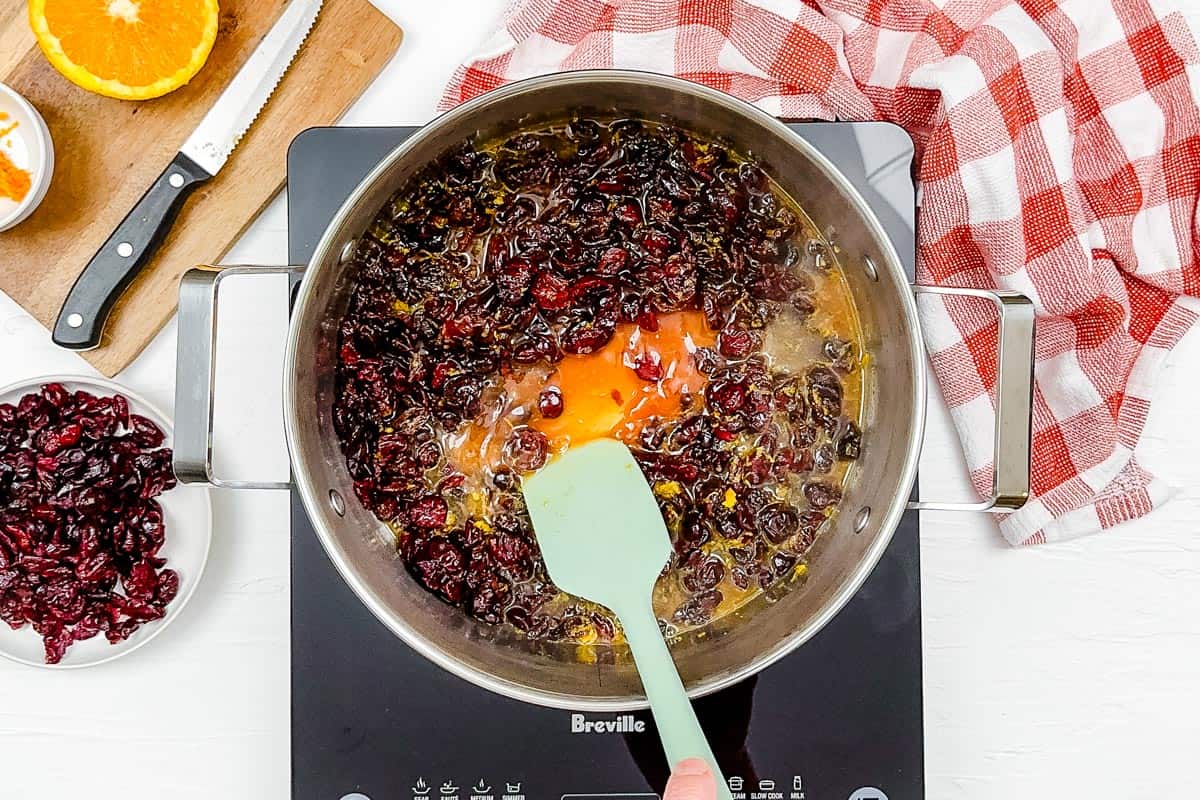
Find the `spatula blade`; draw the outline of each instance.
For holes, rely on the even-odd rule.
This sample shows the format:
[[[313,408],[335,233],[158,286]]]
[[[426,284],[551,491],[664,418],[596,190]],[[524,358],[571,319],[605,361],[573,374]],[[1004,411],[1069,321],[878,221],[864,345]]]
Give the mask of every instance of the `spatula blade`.
[[[718,800],[730,800],[731,796],[705,735],[700,726],[655,617],[650,598],[654,584],[671,553],[670,538],[651,488],[626,445],[613,440],[598,440],[569,451],[524,482],[525,499],[551,580],[561,589],[605,605],[618,616],[635,659],[670,764],[692,756],[705,759],[714,770]]]
[[[525,499],[550,578],[560,589],[608,605],[626,597],[647,598],[672,549],[669,535],[651,489],[631,452],[623,443],[613,440],[598,440],[570,450],[524,482]]]

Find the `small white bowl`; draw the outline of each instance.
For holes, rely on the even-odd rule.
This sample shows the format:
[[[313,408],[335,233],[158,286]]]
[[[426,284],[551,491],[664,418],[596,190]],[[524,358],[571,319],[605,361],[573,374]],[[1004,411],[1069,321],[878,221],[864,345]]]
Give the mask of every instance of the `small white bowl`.
[[[31,215],[46,195],[53,175],[55,159],[53,145],[49,129],[40,114],[27,100],[7,85],[0,83],[0,111],[8,114],[8,119],[0,121],[0,131],[15,123],[17,127],[10,133],[0,138],[0,148],[17,167],[30,173],[31,187],[20,203],[0,196],[0,232],[10,229]]]
[[[132,652],[147,643],[180,614],[198,584],[208,558],[212,529],[212,512],[209,491],[206,486],[181,484],[156,498],[162,508],[166,530],[165,541],[158,554],[167,560],[166,566],[179,574],[180,584],[177,596],[168,604],[164,618],[143,624],[127,640],[111,645],[103,634],[72,644],[59,664],[45,664],[43,639],[29,625],[15,631],[0,621],[0,656],[28,665],[50,669],[72,669],[102,664]],[[24,394],[39,391],[44,384],[59,383],[72,392],[82,389],[98,396],[122,395],[128,400],[130,411],[152,419],[166,434],[164,448],[173,445],[171,421],[154,406],[128,389],[108,380],[83,376],[47,375],[0,388],[0,403],[17,403]]]

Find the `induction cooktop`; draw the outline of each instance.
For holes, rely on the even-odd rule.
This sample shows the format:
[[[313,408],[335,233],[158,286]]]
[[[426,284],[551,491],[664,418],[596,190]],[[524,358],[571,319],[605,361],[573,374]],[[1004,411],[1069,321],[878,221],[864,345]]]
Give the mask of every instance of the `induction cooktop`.
[[[371,615],[341,579],[321,547],[297,494],[293,491],[291,561],[292,795],[297,800],[570,800],[660,797],[669,773],[649,712],[598,714],[538,707],[494,694],[447,673],[405,645]],[[735,800],[914,800],[924,797],[918,514],[907,512],[880,562],[852,600],[816,637],[761,673],[695,703]],[[306,263],[331,217],[364,175],[417,128],[312,128],[294,140],[288,156],[289,263]],[[881,123],[797,123],[792,127],[849,176],[878,215],[911,276],[914,269],[914,190],[909,175],[912,144],[900,129]]]

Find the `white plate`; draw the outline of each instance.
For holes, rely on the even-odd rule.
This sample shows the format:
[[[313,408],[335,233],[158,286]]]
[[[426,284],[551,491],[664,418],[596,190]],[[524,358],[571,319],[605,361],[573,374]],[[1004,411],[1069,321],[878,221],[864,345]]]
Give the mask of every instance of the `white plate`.
[[[182,484],[156,498],[163,509],[166,531],[164,544],[157,555],[168,560],[167,566],[179,573],[180,585],[178,594],[168,605],[163,619],[142,624],[126,641],[111,645],[102,633],[90,639],[72,644],[59,664],[45,664],[42,638],[28,626],[16,631],[0,621],[0,655],[25,664],[50,669],[71,669],[101,664],[132,652],[148,642],[180,614],[199,581],[208,557],[212,528],[212,513],[208,487]],[[173,446],[172,425],[164,413],[130,390],[108,380],[87,377],[48,375],[0,388],[0,403],[17,403],[24,394],[39,391],[43,384],[58,382],[72,392],[82,389],[98,396],[122,395],[127,398],[131,412],[140,414],[154,421],[166,434],[165,447]]]

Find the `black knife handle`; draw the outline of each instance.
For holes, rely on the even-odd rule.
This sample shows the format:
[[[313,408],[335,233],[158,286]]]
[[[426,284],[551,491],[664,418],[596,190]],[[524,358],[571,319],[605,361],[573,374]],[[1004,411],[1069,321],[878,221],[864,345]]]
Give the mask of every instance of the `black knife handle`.
[[[75,282],[60,311],[52,333],[54,343],[64,348],[84,350],[99,346],[103,328],[112,307],[123,291],[151,258],[164,239],[187,198],[198,185],[213,177],[186,155],[178,153],[93,257]]]

